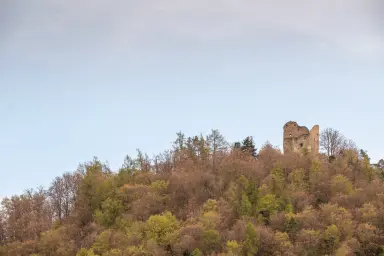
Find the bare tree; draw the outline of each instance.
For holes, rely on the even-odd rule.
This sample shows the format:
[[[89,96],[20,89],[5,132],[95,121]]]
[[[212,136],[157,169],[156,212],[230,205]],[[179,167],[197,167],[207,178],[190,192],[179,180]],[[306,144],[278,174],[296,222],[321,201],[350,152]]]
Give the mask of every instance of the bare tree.
[[[55,217],[61,222],[61,221],[63,217],[63,211],[64,191],[64,185],[63,178],[61,177],[56,177],[52,183],[48,191],[52,206]]]
[[[37,190],[29,189],[19,196],[13,196],[10,198],[4,198],[1,203],[2,229],[2,238],[6,237],[7,242],[34,240],[38,238],[41,233],[49,229],[52,223],[52,219],[51,208],[47,199],[47,193],[41,186]]]
[[[137,149],[137,153],[138,155],[136,160],[138,169],[142,171],[150,171],[151,169],[151,161],[147,154],[145,154],[139,149]]]
[[[56,177],[52,183],[48,191],[48,194],[51,202],[53,214],[55,215],[56,219],[60,221],[64,218],[68,218],[73,209],[79,184],[82,177],[80,173],[76,172],[71,173],[67,172],[60,177]]]
[[[31,232],[31,236],[35,239],[39,239],[38,238],[42,232],[47,230],[51,227],[52,221],[52,210],[47,197],[47,191],[41,186],[36,189],[27,191],[30,202],[30,206],[31,210],[28,214],[30,215],[30,222],[28,228]]]
[[[155,155],[154,160],[153,159],[154,164],[153,164],[155,172],[157,173],[164,172],[162,173],[168,172],[168,173],[172,171],[173,167],[172,160],[172,151],[168,150],[169,151],[165,151],[162,153]]]
[[[345,139],[343,145],[342,149],[343,148],[345,150],[353,150],[358,151],[358,148],[356,144],[353,140],[347,139]]]
[[[210,150],[212,154],[213,169],[215,169],[216,165],[216,162],[218,153],[223,152],[225,152],[228,148],[228,143],[225,139],[223,135],[216,129],[213,129],[209,135],[208,135],[206,140],[208,143]]]
[[[340,151],[346,147],[346,146],[351,143],[337,130],[330,128],[326,128],[320,135],[320,147],[325,151],[328,156],[328,157],[333,156],[335,156],[340,153]]]

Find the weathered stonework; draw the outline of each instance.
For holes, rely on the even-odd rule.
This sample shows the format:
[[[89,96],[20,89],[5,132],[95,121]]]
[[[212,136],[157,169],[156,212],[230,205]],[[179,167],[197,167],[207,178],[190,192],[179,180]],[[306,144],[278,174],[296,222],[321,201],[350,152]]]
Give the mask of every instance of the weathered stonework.
[[[303,126],[299,126],[296,122],[290,121],[284,125],[283,145],[284,153],[292,152],[296,152],[301,153],[306,152],[311,153],[315,155],[319,152],[319,125],[312,126],[314,127],[309,131],[307,127]]]

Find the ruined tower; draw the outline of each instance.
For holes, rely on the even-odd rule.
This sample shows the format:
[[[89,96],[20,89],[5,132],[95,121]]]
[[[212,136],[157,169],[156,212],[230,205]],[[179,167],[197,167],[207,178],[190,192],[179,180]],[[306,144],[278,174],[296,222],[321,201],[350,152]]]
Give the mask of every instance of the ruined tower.
[[[312,126],[314,127],[309,131],[307,127],[303,126],[299,126],[296,122],[291,121],[284,124],[283,145],[284,153],[292,152],[296,152],[301,153],[306,152],[316,154],[319,152],[319,125]]]

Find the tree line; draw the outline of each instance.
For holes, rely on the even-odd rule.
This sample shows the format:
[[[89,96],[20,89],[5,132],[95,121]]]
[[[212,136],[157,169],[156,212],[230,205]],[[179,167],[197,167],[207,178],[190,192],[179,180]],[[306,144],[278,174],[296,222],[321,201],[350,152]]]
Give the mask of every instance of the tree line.
[[[151,158],[140,150],[134,158],[127,156],[119,170],[112,171],[107,164],[96,158],[80,165],[75,171],[66,173],[54,179],[48,188],[29,189],[22,194],[4,198],[1,203],[0,216],[0,255],[35,256],[57,255],[61,256],[174,255],[357,255],[384,255],[384,183],[384,159],[372,165],[368,153],[361,149],[335,129],[325,129],[320,136],[321,155],[317,156],[294,153],[284,154],[268,142],[257,149],[251,135],[241,141],[230,144],[218,130],[212,130],[207,136],[199,135],[188,137],[179,131],[171,148]]]

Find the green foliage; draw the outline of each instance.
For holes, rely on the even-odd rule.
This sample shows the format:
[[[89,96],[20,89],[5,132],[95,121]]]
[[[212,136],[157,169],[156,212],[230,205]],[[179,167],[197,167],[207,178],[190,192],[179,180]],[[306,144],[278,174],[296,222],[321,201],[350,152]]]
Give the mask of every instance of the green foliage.
[[[253,208],[254,207],[257,205],[257,204],[259,196],[258,189],[256,183],[252,181],[249,181],[245,189],[245,192]]]
[[[312,163],[310,170],[311,174],[312,173],[320,171],[321,163],[319,161],[315,160],[313,160]]]
[[[295,214],[291,213],[289,213],[285,215],[285,221],[284,223],[285,231],[289,233],[290,234],[295,234],[299,231],[300,227],[300,225],[296,218]]]
[[[250,216],[252,212],[252,205],[246,194],[246,193],[243,192],[242,195],[238,209],[238,214],[241,216]]]
[[[297,169],[290,173],[289,176],[290,185],[292,190],[307,191],[309,188],[309,184],[307,183],[307,179],[306,174],[304,169]]]
[[[260,243],[259,238],[260,240],[259,235],[256,230],[252,223],[248,223],[246,228],[245,235],[245,240],[242,245],[243,251],[246,256],[256,255],[259,249]]]
[[[286,183],[285,179],[284,172],[281,168],[273,168],[271,172],[271,188],[273,193],[278,196],[281,196],[284,190],[285,185]]]
[[[262,211],[266,211],[271,215],[277,212],[279,208],[279,202],[274,194],[267,194],[267,195],[260,197],[260,198],[257,205],[258,212]]]
[[[203,255],[201,251],[197,248],[196,248],[191,252],[191,256],[202,256]]]
[[[83,248],[81,249],[80,249],[78,253],[77,252],[76,256],[98,256],[96,255],[95,255],[92,249],[88,249],[90,250]]]
[[[231,255],[238,255],[240,253],[241,249],[242,249],[240,244],[235,240],[229,240],[228,242],[227,240],[226,246],[227,250],[230,254]]]
[[[203,241],[203,244],[205,249],[205,253],[209,253],[214,251],[220,244],[220,236],[217,230],[211,229],[207,229],[209,230],[204,230],[202,237]]]
[[[286,233],[281,232],[277,231],[275,234],[275,237],[274,237],[278,244],[282,253],[285,253],[293,249],[293,245],[288,234]]]
[[[126,255],[139,256],[152,256],[152,254],[147,251],[143,246],[144,245],[139,245],[137,246],[130,246],[124,251],[128,254]]]
[[[212,211],[217,211],[217,202],[216,200],[208,199],[204,204],[202,208],[203,213],[206,213]]]
[[[336,250],[340,242],[340,232],[337,226],[333,224],[330,226],[328,226],[324,233],[324,248],[326,253],[331,253]]]
[[[114,178],[109,170],[95,158],[94,161],[88,164],[84,167],[86,171],[84,177],[81,182],[79,187],[78,200],[78,207],[79,221],[84,224],[92,219],[92,215],[96,210],[100,209],[102,202],[109,197],[114,198],[116,194],[116,189],[114,185]]]
[[[213,211],[210,211],[205,213],[200,217],[200,221],[205,227],[210,228],[215,228],[218,224],[220,220],[220,217],[217,212]]]
[[[250,181],[243,175],[242,174],[238,180],[239,188],[241,188],[241,197],[238,203],[237,210],[239,216],[255,216],[256,212],[256,207],[259,197],[259,192],[256,183],[252,181]]]
[[[110,250],[110,251],[103,254],[102,256],[122,256],[123,254],[121,250],[117,249],[114,249]]]
[[[292,204],[291,203],[287,203],[289,204],[286,204],[285,208],[285,212],[288,213],[293,213],[294,212],[294,208]]]
[[[112,229],[108,229],[100,233],[96,240],[92,246],[93,251],[98,254],[102,255],[114,249],[123,249],[127,246],[129,245],[129,240],[127,236],[123,233]]]
[[[256,157],[257,155],[257,150],[254,143],[253,138],[252,136],[249,136],[244,139],[240,148],[243,152],[249,153],[251,156]]]
[[[159,181],[155,181],[151,183],[150,187],[156,191],[160,194],[165,194],[167,190],[169,183],[169,181],[161,180],[157,180]]]
[[[348,178],[342,175],[337,175],[333,177],[331,181],[331,188],[333,193],[335,194],[339,193],[346,194],[346,195],[351,194],[353,190],[353,186],[351,182],[350,182]]]
[[[369,163],[370,159],[368,155],[367,151],[366,151],[362,149],[361,149],[359,153],[360,153],[360,156],[364,159],[366,159]]]
[[[374,177],[374,170],[371,165],[370,163],[370,159],[366,153],[363,157],[363,171],[365,175],[366,178],[370,181],[372,181]]]
[[[171,212],[167,211],[161,215],[154,215],[149,218],[146,223],[147,227],[147,229],[146,234],[149,239],[154,239],[158,244],[163,245],[167,245],[169,242],[168,235],[169,235],[173,232],[179,229],[179,222],[176,218]]]
[[[137,171],[135,168],[135,165],[133,160],[128,156],[127,156],[124,161],[123,167],[119,169],[118,173],[115,178],[116,182],[116,185],[119,187],[129,183],[133,181],[134,180],[134,176]]]
[[[94,218],[97,223],[106,227],[111,227],[115,222],[116,218],[120,215],[123,208],[122,202],[120,200],[108,198],[106,200],[102,202],[101,207],[101,209],[97,209],[95,212],[95,216]]]
[[[233,145],[233,149],[236,150],[242,149],[241,148],[241,142],[235,142]]]
[[[180,131],[180,132],[177,133],[177,138],[174,142],[174,148],[179,151],[183,150],[184,148],[185,150],[185,134]]]

